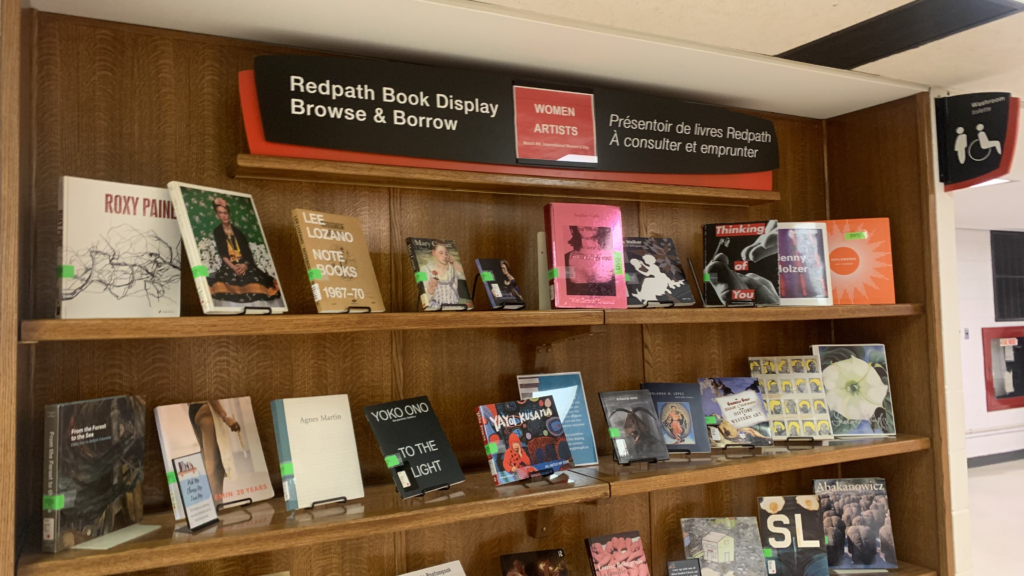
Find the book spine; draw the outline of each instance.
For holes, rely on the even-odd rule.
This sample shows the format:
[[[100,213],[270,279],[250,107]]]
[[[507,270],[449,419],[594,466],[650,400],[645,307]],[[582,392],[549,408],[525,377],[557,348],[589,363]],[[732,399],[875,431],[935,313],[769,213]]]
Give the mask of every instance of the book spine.
[[[295,225],[298,236],[300,248],[300,253],[302,254],[304,265],[308,275],[312,268],[305,241],[305,235],[303,231],[302,216],[305,212],[301,210],[293,210],[293,216]],[[312,277],[309,277],[313,298],[319,312],[323,312],[321,305],[322,297],[319,285]]]
[[[206,263],[202,261],[201,255],[197,245],[187,210],[180,192],[175,186],[169,186],[169,191],[172,203],[181,231],[182,241],[189,263],[192,268],[193,277],[197,290],[198,295],[204,314],[212,314],[217,313],[214,308],[208,282],[206,276],[195,277],[196,269],[200,266],[205,267]],[[214,270],[207,270],[206,274],[214,272]]]
[[[417,258],[416,257],[413,238],[407,238],[407,248],[411,263],[414,275],[414,284],[416,285],[419,298],[419,305],[422,309],[427,307],[423,302],[423,296],[426,292],[426,285],[415,278],[416,274],[420,271]]]
[[[556,277],[552,277],[551,271],[557,268],[555,262],[556,255],[554,247],[555,245],[552,223],[553,218],[552,211],[552,204],[547,204],[544,211],[546,240],[549,300],[551,304],[551,308],[556,308],[557,301],[556,296],[557,288]],[[543,298],[543,293],[538,297]]]
[[[173,514],[176,521],[185,519],[184,509],[181,501],[181,497],[177,483],[177,479],[170,456],[168,453],[164,437],[160,415],[161,410],[159,406],[153,411],[158,437],[165,468],[165,473],[170,494]]]
[[[60,430],[59,405],[47,405],[44,411],[44,443],[45,447],[43,509],[43,534],[42,551],[49,553],[55,553],[60,551],[60,511],[63,504],[59,495],[59,455],[60,449],[59,436]]]
[[[298,510],[298,500],[296,491],[294,471],[291,459],[286,420],[285,408],[282,400],[274,400],[271,404],[273,422],[282,482],[282,488],[287,510]]]
[[[486,428],[486,420],[479,406],[476,409],[476,415],[478,420],[478,424],[483,442],[493,480],[495,485],[498,486],[501,484],[498,476],[494,454],[492,452],[490,445],[490,440],[487,435]]]
[[[58,207],[57,222],[58,230],[57,235],[60,239],[60,243],[58,247],[58,261],[60,266],[57,277],[58,287],[58,294],[56,300],[55,318],[63,318],[63,308],[62,304],[63,298],[65,280],[63,271],[66,264],[64,257],[64,251],[67,246],[66,231],[66,225],[64,221],[66,210],[65,204],[66,198],[66,189],[67,176],[60,178],[58,197]]]

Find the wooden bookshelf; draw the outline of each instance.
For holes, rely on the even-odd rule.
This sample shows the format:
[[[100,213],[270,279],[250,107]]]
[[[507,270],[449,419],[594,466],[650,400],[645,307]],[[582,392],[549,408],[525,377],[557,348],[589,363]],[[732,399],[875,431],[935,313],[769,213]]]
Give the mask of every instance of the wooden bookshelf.
[[[420,168],[239,154],[229,171],[234,178],[329,183],[364,186],[395,187],[569,198],[741,206],[757,205],[781,200],[780,192],[606,181]]]
[[[854,305],[815,307],[710,308],[629,309],[605,311],[605,324],[691,324],[829,320],[915,316],[922,314],[924,308],[919,304],[896,304],[892,305]]]

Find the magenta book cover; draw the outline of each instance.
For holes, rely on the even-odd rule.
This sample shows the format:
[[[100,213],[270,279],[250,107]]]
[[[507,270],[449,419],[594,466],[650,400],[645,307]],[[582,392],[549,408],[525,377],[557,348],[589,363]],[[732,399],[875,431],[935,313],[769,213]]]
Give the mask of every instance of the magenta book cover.
[[[549,247],[548,258],[550,296],[553,308],[593,308],[604,309],[627,308],[627,296],[623,260],[623,239],[621,213],[619,207],[600,205],[560,203],[550,203],[545,208],[545,225]]]

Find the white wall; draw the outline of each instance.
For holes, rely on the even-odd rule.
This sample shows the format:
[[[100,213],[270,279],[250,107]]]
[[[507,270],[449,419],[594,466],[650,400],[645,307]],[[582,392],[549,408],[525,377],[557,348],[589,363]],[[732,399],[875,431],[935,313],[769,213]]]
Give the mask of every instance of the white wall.
[[[987,412],[986,404],[983,342],[981,338],[981,328],[989,327],[1024,326],[1024,322],[996,322],[994,318],[994,299],[992,277],[992,261],[989,230],[957,228],[956,232],[958,281],[960,312],[961,362],[967,437],[967,457],[975,457],[1024,449],[1024,408]],[[1024,226],[1024,214],[1018,213],[1019,227]],[[968,338],[964,338],[964,330],[969,331]]]

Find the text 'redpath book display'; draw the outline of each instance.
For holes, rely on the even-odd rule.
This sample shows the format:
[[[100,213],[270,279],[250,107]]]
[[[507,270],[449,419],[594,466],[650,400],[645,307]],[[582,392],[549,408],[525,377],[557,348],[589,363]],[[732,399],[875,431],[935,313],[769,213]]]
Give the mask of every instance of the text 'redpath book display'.
[[[465,478],[458,461],[427,397],[423,396],[364,407],[364,412],[378,443],[396,486],[403,498],[408,498],[461,483]]]
[[[61,237],[59,279],[61,292],[57,304],[57,318],[119,318],[176,317],[180,315],[181,257],[181,235],[168,189],[132,185],[64,176],[60,181],[60,215]]]
[[[406,573],[400,576],[466,576],[460,561],[454,561],[448,563]]]
[[[626,276],[627,304],[631,308],[690,306],[694,305],[694,299],[682,268],[672,238],[625,237],[623,241],[625,254],[624,263]]]
[[[350,501],[364,497],[364,492],[348,397],[343,394],[339,395],[273,400],[271,406],[285,501],[287,510],[295,510],[342,499]]]
[[[601,392],[599,395],[607,422],[609,435],[613,444],[613,457],[617,463],[624,465],[634,462],[649,462],[669,459],[669,453],[665,443],[662,439],[661,427],[651,395],[647,390]]]
[[[693,383],[642,383],[641,388],[650,392],[660,423],[662,438],[669,452],[680,452],[692,454],[710,453],[710,444],[699,384]]]
[[[805,222],[780,223],[778,232],[779,252],[779,292],[781,305],[822,306],[829,306],[833,304],[831,278],[828,259],[829,249],[826,227],[825,223]]]
[[[800,437],[821,440],[833,438],[826,396],[818,361],[815,356],[787,356],[783,357],[750,357],[749,362],[752,376],[759,380],[772,427],[772,435],[775,440]]]
[[[250,397],[235,398],[160,406],[154,409],[154,416],[171,495],[172,508],[176,520],[185,519],[178,488],[173,481],[173,460],[197,453],[201,454],[215,505],[220,506],[245,505],[274,498],[274,493],[258,432]]]
[[[282,313],[287,312],[287,306],[265,235],[251,195],[171,181],[168,185],[180,227],[182,239],[203,309],[205,314]]]
[[[704,291],[708,306],[764,306],[780,304],[779,285],[779,253],[778,222],[774,220],[754,222],[703,225],[704,277]]]
[[[885,478],[850,478],[844,479],[814,480],[814,492],[819,496],[822,512],[827,546],[828,566],[838,573],[855,573],[867,570],[884,570],[898,568]]]
[[[765,558],[762,549],[757,517],[731,517],[729,518],[685,518],[681,520],[685,553],[687,559],[700,559],[703,576],[720,576],[731,573],[735,576],[766,576]]]
[[[760,389],[760,384],[756,378],[701,378],[699,382],[703,407],[708,427],[708,431],[712,446],[722,448],[732,445],[771,446],[773,442],[770,423]]]
[[[822,379],[832,422],[832,428],[834,436],[890,436],[896,433],[889,376],[884,344],[841,345],[812,345],[812,352],[817,358],[822,371]]]
[[[580,372],[518,375],[517,380],[521,399],[550,396],[554,398],[571,452],[574,466],[589,466],[598,464],[596,444]]]
[[[544,550],[502,555],[500,559],[501,565],[501,576],[570,576],[563,549]]]
[[[471,310],[473,306],[459,254],[453,241],[422,238],[407,238],[407,247],[414,273],[414,279],[419,292],[420,308],[425,311],[454,310]]]
[[[817,495],[758,497],[761,535],[768,574],[782,576],[829,576],[829,569],[825,549],[826,542],[819,500]]]
[[[546,476],[556,472],[567,470],[573,466],[572,454],[554,400],[550,395],[534,398],[479,406],[476,411],[486,453],[495,485],[502,485],[538,476]]]
[[[314,300],[319,313],[371,312],[384,312],[384,306],[361,224],[357,218],[294,208],[292,212]]]
[[[875,218],[871,219],[827,220],[829,254],[834,304],[895,304],[894,276],[889,218]]]
[[[650,569],[647,563],[640,534],[638,531],[588,538],[585,541],[591,564],[591,571],[593,576],[650,576]]]
[[[512,310],[524,308],[525,303],[516,280],[512,273],[511,266],[506,259],[477,259],[476,263],[482,283],[492,309],[505,309]]]
[[[44,436],[43,511],[43,551],[55,553],[139,522],[143,513],[143,476],[145,453],[145,399],[140,396],[118,396],[45,406]]]
[[[622,222],[620,208],[613,206],[582,204],[552,203],[545,206],[545,227],[547,243],[549,296],[553,308],[580,308],[623,309],[627,307],[626,285],[623,257]]]

